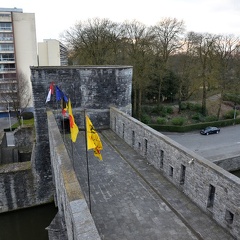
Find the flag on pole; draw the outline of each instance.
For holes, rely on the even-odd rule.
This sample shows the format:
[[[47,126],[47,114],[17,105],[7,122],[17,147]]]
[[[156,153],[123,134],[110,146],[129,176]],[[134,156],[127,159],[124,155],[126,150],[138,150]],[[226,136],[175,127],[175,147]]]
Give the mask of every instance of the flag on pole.
[[[93,149],[94,151],[94,155],[100,159],[101,161],[102,159],[102,157],[100,151],[103,149],[102,144],[100,138],[98,134],[94,128],[94,127],[91,121],[87,115],[86,116],[86,123],[87,141],[87,149]]]
[[[51,99],[51,95],[53,95],[54,91],[53,81],[50,85],[48,94],[46,99],[46,103],[50,101]]]
[[[75,122],[72,112],[71,102],[70,101],[70,97],[68,100],[68,108],[69,116],[70,128],[71,138],[72,142],[76,142],[76,139],[79,131],[78,127]]]
[[[62,99],[64,99],[65,102],[68,102],[68,98],[67,97],[57,85],[56,87],[56,100],[59,101]]]
[[[65,101],[63,97],[61,100],[61,101],[62,115],[65,116],[67,111],[68,106],[68,102]]]
[[[63,116],[65,116],[67,109],[68,98],[67,97],[57,85],[56,88],[56,99],[57,101],[61,101],[62,113]]]

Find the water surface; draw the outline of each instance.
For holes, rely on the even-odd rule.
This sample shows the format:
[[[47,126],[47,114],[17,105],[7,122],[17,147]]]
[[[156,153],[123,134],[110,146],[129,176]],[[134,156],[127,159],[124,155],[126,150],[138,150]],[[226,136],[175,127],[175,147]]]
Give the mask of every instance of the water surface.
[[[49,226],[49,225],[53,219],[57,212],[57,209],[53,203],[47,204],[36,207],[26,209],[18,210],[6,213],[0,213],[0,240],[48,240],[48,231],[44,229]]]

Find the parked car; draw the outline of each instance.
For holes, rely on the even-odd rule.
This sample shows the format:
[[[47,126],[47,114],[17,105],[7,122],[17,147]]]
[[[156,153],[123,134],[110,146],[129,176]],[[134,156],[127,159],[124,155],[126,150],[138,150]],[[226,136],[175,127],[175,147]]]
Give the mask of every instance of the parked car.
[[[206,128],[201,130],[200,133],[200,134],[205,135],[214,134],[218,134],[220,132],[220,128],[216,127],[213,127],[209,126],[210,127],[206,127]]]

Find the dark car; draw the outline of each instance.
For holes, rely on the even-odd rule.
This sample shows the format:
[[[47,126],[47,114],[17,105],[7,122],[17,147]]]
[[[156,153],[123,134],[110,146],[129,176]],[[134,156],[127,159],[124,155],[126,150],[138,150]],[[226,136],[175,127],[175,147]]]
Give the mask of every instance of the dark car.
[[[211,126],[207,127],[206,128],[201,130],[200,133],[203,135],[207,135],[216,133],[217,135],[220,131],[220,128],[216,127],[209,127]]]

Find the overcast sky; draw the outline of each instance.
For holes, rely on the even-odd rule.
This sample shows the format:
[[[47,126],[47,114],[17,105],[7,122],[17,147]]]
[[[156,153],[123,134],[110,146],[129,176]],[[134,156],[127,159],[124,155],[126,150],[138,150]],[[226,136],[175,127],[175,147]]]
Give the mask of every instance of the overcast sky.
[[[98,17],[101,18],[106,18],[115,22],[123,22],[126,20],[137,20],[148,26],[153,25],[160,21],[166,17],[174,18],[185,21],[186,31],[205,32],[216,34],[233,34],[240,37],[240,0],[148,0],[144,1],[136,0],[121,0],[117,1],[111,0],[69,0],[65,1],[57,0],[0,0],[0,8],[14,8],[12,7],[22,8],[24,13],[35,13],[37,39],[39,43],[45,39],[59,39],[59,34],[75,25],[76,22]]]

